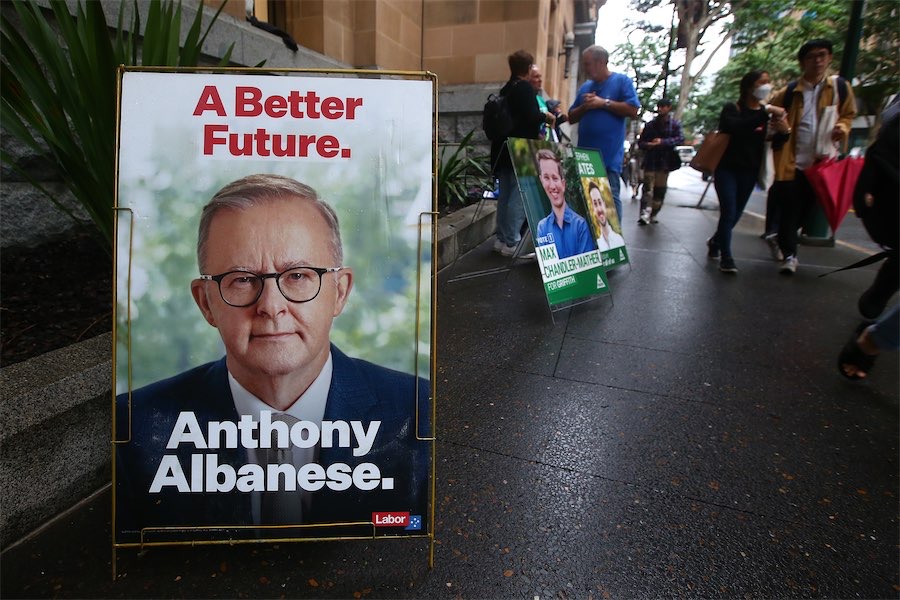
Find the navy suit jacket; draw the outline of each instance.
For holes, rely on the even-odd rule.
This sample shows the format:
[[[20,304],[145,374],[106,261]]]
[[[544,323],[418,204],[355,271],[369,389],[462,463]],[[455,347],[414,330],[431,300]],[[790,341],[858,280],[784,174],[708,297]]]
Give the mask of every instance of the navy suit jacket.
[[[180,412],[193,411],[205,437],[208,421],[239,421],[228,381],[224,358],[132,392],[131,441],[116,444],[116,526],[118,543],[138,541],[140,528],[205,526],[253,525],[250,492],[179,492],[171,485],[154,494],[148,492],[164,455],[177,455],[190,483],[191,454],[217,453],[219,464],[229,464],[237,468],[249,462],[245,448],[203,450],[186,443],[173,450],[165,449]],[[419,437],[431,437],[429,387],[428,381],[346,356],[332,345],[333,375],[324,415],[325,421],[381,421],[372,449],[364,456],[354,457],[351,448],[320,448],[318,463],[326,468],[332,463],[345,463],[351,467],[366,462],[378,465],[382,477],[394,477],[394,489],[363,491],[353,486],[343,491],[332,491],[326,486],[312,494],[312,503],[306,523],[369,522],[373,512],[407,512],[427,518],[431,442],[416,440],[415,393],[419,387]],[[129,418],[127,393],[117,396],[117,439],[128,440]],[[323,536],[325,530],[291,530],[288,537]],[[197,539],[196,533],[185,533],[185,539]],[[165,539],[178,539],[177,535],[166,532]]]

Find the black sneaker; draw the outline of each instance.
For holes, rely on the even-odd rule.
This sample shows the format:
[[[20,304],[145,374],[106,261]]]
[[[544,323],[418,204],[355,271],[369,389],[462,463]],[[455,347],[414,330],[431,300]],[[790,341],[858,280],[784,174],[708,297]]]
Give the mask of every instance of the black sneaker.
[[[724,273],[731,273],[733,274],[738,272],[734,259],[731,257],[722,257],[719,266],[719,270]]]
[[[714,243],[712,238],[709,238],[706,243],[708,247],[708,251],[707,256],[710,259],[718,260],[720,257],[720,250]]]

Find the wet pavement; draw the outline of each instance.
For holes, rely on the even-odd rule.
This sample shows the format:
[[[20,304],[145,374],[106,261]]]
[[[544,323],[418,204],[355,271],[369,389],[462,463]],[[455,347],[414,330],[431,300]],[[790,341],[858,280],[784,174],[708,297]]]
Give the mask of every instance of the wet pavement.
[[[658,225],[637,227],[637,204],[626,200],[624,233],[632,263],[610,275],[613,294],[550,316],[535,263],[519,263],[506,273],[447,283],[450,268],[442,272],[438,306],[438,417],[435,567],[428,570],[428,540],[319,542],[275,545],[209,546],[119,551],[117,581],[111,580],[108,490],[1,556],[3,598],[222,598],[524,598],[771,597],[896,598],[900,593],[898,570],[898,355],[881,356],[868,381],[855,385],[836,374],[836,355],[858,321],[856,299],[875,274],[872,267],[818,278],[825,271],[860,260],[865,241],[831,248],[802,247],[796,276],[781,276],[759,236],[763,221],[747,214],[734,233],[737,276],[723,275],[705,255],[705,240],[715,228],[717,211],[696,209],[700,177],[684,168],[674,177]],[[456,263],[453,275],[505,264],[486,242]],[[704,206],[715,208],[714,194]]]

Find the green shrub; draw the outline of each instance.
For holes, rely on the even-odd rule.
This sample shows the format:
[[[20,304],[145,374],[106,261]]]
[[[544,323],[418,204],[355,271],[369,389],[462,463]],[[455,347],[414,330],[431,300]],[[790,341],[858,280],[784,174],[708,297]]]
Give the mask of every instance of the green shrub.
[[[457,205],[464,206],[469,202],[468,194],[470,189],[482,189],[486,187],[493,188],[488,157],[474,154],[474,144],[472,140],[475,129],[466,134],[453,151],[447,146],[441,149],[437,183],[439,204],[441,210]]]
[[[0,24],[0,42],[3,52],[0,62],[0,115],[5,129],[37,154],[49,153],[60,174],[60,178],[89,215],[111,250],[113,231],[113,203],[115,184],[117,65],[168,66],[197,66],[202,45],[222,9],[223,3],[201,36],[202,4],[187,34],[184,46],[180,47],[182,2],[151,0],[140,49],[136,41],[141,25],[137,2],[133,6],[130,33],[123,26],[125,4],[123,0],[115,33],[111,35],[100,1],[79,2],[75,16],[69,13],[64,0],[53,0],[49,3],[57,28],[51,26],[45,13],[38,3],[19,0],[10,0],[18,20],[16,24],[4,10]],[[12,157],[4,152],[0,159],[22,175],[66,213],[73,214],[41,185],[15,164]],[[225,66],[230,60],[233,44],[219,63]]]

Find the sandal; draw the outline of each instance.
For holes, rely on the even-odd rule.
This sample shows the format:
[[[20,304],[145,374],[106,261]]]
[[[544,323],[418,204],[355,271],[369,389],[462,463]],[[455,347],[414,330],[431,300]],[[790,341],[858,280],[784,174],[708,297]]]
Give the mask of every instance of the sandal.
[[[860,380],[866,377],[874,365],[877,355],[871,355],[864,353],[857,343],[858,338],[869,325],[868,323],[862,323],[855,328],[852,336],[843,347],[838,357],[838,370],[842,376],[850,380]],[[844,369],[845,364],[855,367],[857,372],[849,375]],[[863,373],[861,376],[859,372]]]

